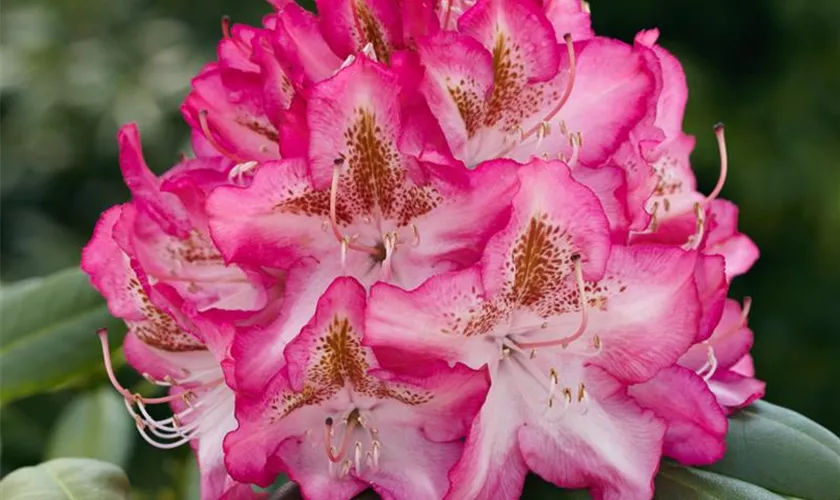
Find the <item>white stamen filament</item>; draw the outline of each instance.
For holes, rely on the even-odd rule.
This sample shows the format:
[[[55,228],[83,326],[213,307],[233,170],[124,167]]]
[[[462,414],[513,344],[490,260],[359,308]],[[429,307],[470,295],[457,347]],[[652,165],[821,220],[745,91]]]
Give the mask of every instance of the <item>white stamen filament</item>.
[[[696,222],[695,233],[688,238],[687,242],[683,245],[683,249],[688,250],[695,250],[699,248],[702,242],[705,232],[705,223],[706,219],[705,214],[705,209],[701,203],[695,203],[694,207]]]
[[[355,445],[354,460],[356,472],[358,475],[362,470],[361,460],[362,454],[362,445],[360,441],[356,441]]]
[[[199,418],[184,426],[180,424],[181,420],[194,412],[207,402],[215,399],[219,392],[225,390],[223,378],[219,378],[206,382],[198,382],[199,377],[184,369],[184,380],[178,381],[169,376],[162,382],[144,374],[145,378],[151,382],[164,387],[180,387],[185,390],[162,397],[152,398],[132,393],[121,385],[118,381],[111,362],[107,331],[101,328],[97,333],[100,339],[106,372],[112,385],[123,397],[126,409],[134,420],[141,437],[153,446],[163,449],[175,448],[197,437],[200,431]],[[147,411],[146,406],[152,404],[167,404],[180,399],[187,405],[187,408],[164,420],[157,420]],[[192,399],[197,398],[196,391],[209,390],[197,403],[193,404]],[[165,441],[178,438],[173,442]],[[139,412],[135,411],[135,404]]]
[[[242,185],[245,175],[250,173],[254,171],[258,165],[258,162],[254,161],[247,161],[249,162],[240,163],[236,164],[231,170],[228,176],[228,180],[232,183],[238,185]]]

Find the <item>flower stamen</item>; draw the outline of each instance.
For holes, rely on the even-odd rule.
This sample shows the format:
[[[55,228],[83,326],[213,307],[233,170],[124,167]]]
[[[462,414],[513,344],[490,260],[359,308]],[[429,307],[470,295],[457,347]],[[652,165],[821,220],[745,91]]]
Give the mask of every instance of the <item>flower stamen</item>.
[[[695,203],[694,208],[696,220],[696,224],[695,233],[688,238],[687,242],[683,245],[683,249],[688,250],[695,250],[700,247],[702,241],[705,233],[705,210],[701,203]]]
[[[345,427],[344,432],[339,449],[337,450],[332,446],[333,426],[333,419],[329,416],[325,421],[325,447],[329,460],[335,463],[340,462],[347,452],[355,427],[358,423],[358,419],[355,417],[359,414],[357,410],[353,410],[345,421]]]
[[[133,393],[121,385],[118,381],[111,361],[107,330],[103,328],[97,331],[100,340],[106,372],[112,385],[123,398],[126,409],[135,421],[138,431],[145,440],[154,446],[164,449],[171,449],[179,446],[195,438],[200,430],[197,420],[185,426],[181,425],[181,419],[196,411],[207,399],[203,398],[194,403],[198,398],[196,391],[207,389],[218,391],[223,385],[223,378],[218,378],[208,382],[197,383],[182,391],[162,397],[146,397],[137,393]],[[187,408],[163,420],[157,420],[146,410],[146,405],[170,403],[179,399],[183,401]],[[186,383],[174,380],[169,374],[161,382],[144,373],[145,378],[151,382],[163,387],[183,387]],[[177,442],[165,442],[159,440],[170,440],[177,438]],[[190,373],[185,371],[185,377],[189,377]],[[139,412],[135,411],[135,404]],[[147,430],[153,435],[148,435]]]
[[[221,155],[226,157],[238,164],[247,163],[247,160],[238,156],[222,146],[214,137],[208,123],[208,110],[204,109],[199,111],[199,124],[203,134],[208,141]]]
[[[576,58],[573,41],[570,32],[562,36],[566,45],[569,59],[569,77],[563,94],[553,108],[535,125],[520,135],[520,143],[541,132],[547,135],[549,131],[544,124],[550,122],[562,109],[568,100],[570,96],[574,86],[576,75]],[[517,147],[518,143],[514,143],[498,156],[504,156]]]
[[[722,191],[727,177],[728,169],[728,158],[724,133],[724,124],[717,124],[714,128],[714,130],[718,144],[720,159],[720,171],[718,180],[716,185],[712,192],[701,202],[701,205],[706,205],[716,199]]]
[[[356,243],[342,233],[337,220],[337,206],[338,190],[341,173],[341,169],[345,162],[345,157],[341,155],[333,161],[333,172],[330,190],[330,226],[337,241],[342,244],[342,248],[345,253],[348,248],[353,250],[365,252],[376,257],[380,256],[381,252],[379,249]]]
[[[257,161],[250,161],[236,164],[231,170],[228,176],[229,182],[240,186],[244,185],[244,179],[246,175],[251,173],[256,169],[259,164]]]
[[[571,257],[575,267],[575,273],[579,295],[581,314],[581,321],[578,328],[572,335],[556,340],[518,343],[518,347],[523,349],[559,346],[564,348],[581,337],[585,331],[588,324],[588,314],[587,301],[585,293],[585,282],[582,275],[581,258],[579,254],[575,254]]]
[[[233,37],[231,33],[231,20],[229,16],[226,15],[221,18],[221,26],[224,39],[233,41],[234,43],[244,54],[249,55],[252,53],[251,49],[240,40]]]

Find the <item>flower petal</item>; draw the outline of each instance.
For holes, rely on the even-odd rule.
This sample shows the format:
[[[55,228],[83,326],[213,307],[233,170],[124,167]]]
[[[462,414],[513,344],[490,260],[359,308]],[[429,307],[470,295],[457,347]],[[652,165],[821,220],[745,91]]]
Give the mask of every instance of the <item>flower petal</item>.
[[[762,398],[765,393],[765,383],[752,377],[743,375],[732,370],[725,371],[721,370],[714,375],[709,381],[709,387],[714,394],[720,404],[724,406],[729,410],[743,408]]]
[[[508,227],[494,236],[488,244],[482,262],[482,277],[487,293],[493,297],[509,289],[523,301],[522,305],[533,300],[543,303],[566,299],[560,297],[565,291],[556,284],[574,272],[570,257],[577,253],[582,257],[583,276],[588,280],[598,280],[603,273],[609,251],[609,224],[598,200],[590,189],[574,180],[568,167],[560,161],[543,161],[535,159],[517,170],[521,188],[513,201],[513,212]]]
[[[341,59],[330,49],[320,31],[318,24],[318,17],[294,3],[290,3],[283,9],[283,13],[278,19],[278,24],[272,41],[278,57],[294,82],[312,84],[328,78],[341,66]]]
[[[248,188],[233,186],[220,187],[211,194],[207,202],[207,208],[213,240],[229,262],[287,269],[303,256],[320,255],[326,242],[336,249],[338,244],[333,240],[325,238],[322,226],[329,216],[329,193],[314,190],[304,160],[296,159],[261,164]]]
[[[118,134],[120,150],[120,165],[126,185],[128,186],[136,203],[144,210],[168,233],[184,237],[191,226],[184,208],[174,195],[160,191],[160,181],[150,170],[143,157],[138,129],[133,123],[122,127]]]
[[[488,305],[484,297],[479,269],[473,267],[460,272],[449,273],[432,277],[421,286],[410,292],[398,287],[382,283],[374,285],[370,292],[370,305],[367,311],[365,343],[378,347],[393,347],[422,356],[431,356],[454,363],[458,361],[476,369],[481,367],[498,354],[498,348],[493,340],[484,339],[478,330],[482,308]]]
[[[508,379],[503,377],[494,381],[478,416],[475,420],[466,441],[463,454],[458,462],[448,475],[452,485],[446,496],[446,500],[501,498],[518,498],[522,491],[527,468],[517,447],[517,431],[523,423],[520,404],[510,404],[516,398],[517,390]]]
[[[591,21],[588,7],[584,7],[584,0],[547,0],[543,2],[545,14],[553,26],[557,40],[561,40],[566,33],[570,34],[574,40],[583,40],[593,37],[594,33],[591,27]]]
[[[652,377],[661,369],[675,363],[694,341],[698,331],[701,311],[693,275],[699,254],[661,246],[613,246],[603,280],[596,283],[588,296],[589,304],[596,304],[589,312],[587,335],[598,335],[603,344],[599,354],[590,361],[621,380],[629,382],[642,382]]]
[[[688,465],[704,465],[712,463],[722,458],[725,450],[725,437],[727,429],[726,416],[705,382],[692,371],[679,366],[671,366],[660,371],[652,380],[629,387],[629,395],[643,408],[653,410],[657,416],[665,420],[668,426],[665,436],[663,451],[666,455]]]
[[[511,151],[510,156],[521,161],[533,155],[555,157],[562,154],[564,158],[572,158],[573,152],[569,133],[581,134],[579,159],[584,165],[601,166],[628,138],[635,126],[649,114],[655,90],[655,81],[638,50],[621,42],[603,38],[594,38],[584,42],[576,42],[575,82],[567,101],[551,121],[552,131],[542,138],[537,133]],[[565,51],[560,58],[559,66],[561,70],[557,77],[545,84],[541,105],[524,117],[522,128],[526,130],[538,125],[554,109],[567,84],[570,62]]]
[[[486,101],[490,97],[493,86],[493,60],[490,52],[474,39],[456,32],[442,32],[417,44],[418,49],[425,71],[420,87],[431,109],[441,126],[454,156],[463,161],[473,163],[466,144],[483,126],[482,121],[485,113]]]
[[[316,2],[321,21],[322,33],[334,52],[341,58],[357,53],[367,44],[371,44],[378,60],[387,64],[393,51],[402,47],[402,33],[401,14],[398,3],[386,0],[320,0]]]
[[[521,427],[518,433],[520,450],[529,468],[543,478],[564,488],[588,487],[594,500],[647,499],[653,495],[653,479],[660,460],[662,438],[666,426],[649,411],[644,411],[627,396],[623,387],[597,368],[591,367],[586,370],[587,390],[592,394],[585,413],[571,407],[563,414],[561,426],[529,425]]]
[[[200,74],[192,80],[192,90],[182,107],[182,113],[187,121],[194,130],[202,130],[204,135],[210,134],[213,142],[220,146],[219,153],[238,162],[251,161],[265,161],[279,158],[278,139],[278,132],[266,115],[262,103],[262,86],[258,77],[234,71],[224,74],[222,68],[212,67]],[[207,131],[203,130],[200,116],[206,112]]]

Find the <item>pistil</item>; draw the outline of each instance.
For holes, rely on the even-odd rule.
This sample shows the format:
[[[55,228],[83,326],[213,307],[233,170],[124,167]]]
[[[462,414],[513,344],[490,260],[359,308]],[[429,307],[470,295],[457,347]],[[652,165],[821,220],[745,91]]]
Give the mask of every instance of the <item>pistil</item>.
[[[585,293],[585,282],[582,275],[581,258],[579,254],[572,255],[574,265],[579,297],[579,304],[581,312],[581,321],[576,331],[571,335],[560,339],[543,341],[527,342],[521,342],[517,345],[523,349],[533,349],[546,347],[559,346],[564,348],[581,337],[585,331],[588,323],[588,312],[587,301]]]

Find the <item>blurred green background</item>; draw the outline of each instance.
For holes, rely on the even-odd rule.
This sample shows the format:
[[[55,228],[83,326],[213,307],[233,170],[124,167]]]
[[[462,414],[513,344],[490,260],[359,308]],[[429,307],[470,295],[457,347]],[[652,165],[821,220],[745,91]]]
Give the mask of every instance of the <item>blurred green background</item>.
[[[734,297],[753,296],[750,324],[756,334],[755,358],[758,375],[768,382],[767,399],[802,413],[840,434],[840,399],[835,386],[840,379],[840,55],[840,3],[835,0],[710,0],[699,2],[667,0],[591,1],[595,27],[600,34],[630,41],[637,30],[657,26],[662,31],[660,42],[683,61],[691,90],[685,129],[699,140],[693,159],[703,191],[709,192],[718,174],[717,151],[711,125],[719,121],[726,123],[731,175],[722,195],[741,206],[741,228],[758,243],[762,256],[753,270],[733,284]],[[177,111],[193,74],[214,56],[220,18],[227,13],[237,22],[257,24],[270,7],[261,1],[188,0],[4,0],[0,20],[2,63],[1,97],[0,276],[4,284],[74,266],[101,210],[128,198],[119,174],[115,134],[120,123],[138,121],[148,162],[159,172],[171,165],[185,148],[188,130]],[[134,486],[152,498],[185,498],[194,485],[195,471],[186,461],[187,449],[165,452],[152,449],[133,435],[132,424],[106,388],[104,372],[98,370],[75,382],[71,388],[17,401],[0,408],[0,431],[3,437],[0,474],[81,448],[127,467]]]

